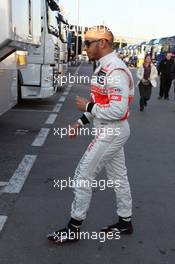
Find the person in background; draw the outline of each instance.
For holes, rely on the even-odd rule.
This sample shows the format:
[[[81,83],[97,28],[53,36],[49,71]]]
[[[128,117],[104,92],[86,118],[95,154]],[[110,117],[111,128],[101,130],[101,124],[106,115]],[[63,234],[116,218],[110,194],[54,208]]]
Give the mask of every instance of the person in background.
[[[137,76],[139,80],[138,84],[140,95],[140,111],[143,111],[145,106],[147,106],[147,102],[150,98],[151,97],[152,87],[156,87],[157,85],[157,81],[158,73],[156,68],[152,62],[151,57],[150,55],[146,55],[144,61],[143,65],[140,66],[137,71]]]
[[[174,91],[174,101],[175,99],[175,60],[171,68],[171,78],[173,83]]]
[[[123,60],[128,67],[129,61],[129,57],[130,56],[126,55]]]
[[[122,60],[124,59],[124,53],[122,51],[118,51],[120,52],[117,52],[117,56]]]
[[[158,68],[161,61],[166,58],[166,56],[165,52],[163,52],[161,51],[157,56],[156,54],[156,58],[157,64],[156,63],[157,68]]]
[[[171,86],[172,80],[171,73],[171,69],[173,64],[173,60],[171,56],[171,53],[167,53],[166,58],[161,61],[158,67],[158,73],[160,77],[160,86],[159,95],[158,99],[162,99],[164,97],[165,100],[169,100],[169,93]]]

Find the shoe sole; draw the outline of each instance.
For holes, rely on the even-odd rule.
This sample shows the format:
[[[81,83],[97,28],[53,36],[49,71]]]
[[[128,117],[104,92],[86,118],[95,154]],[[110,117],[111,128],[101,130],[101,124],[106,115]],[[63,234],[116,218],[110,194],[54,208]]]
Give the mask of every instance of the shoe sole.
[[[68,243],[72,243],[70,242],[74,243],[72,242],[78,242],[79,240],[78,239],[74,240],[66,239],[68,240],[58,240],[54,241],[47,238],[49,242],[53,244],[57,244],[58,245],[59,244],[60,245]]]
[[[126,235],[124,234],[128,235],[133,233],[134,232],[133,227],[131,230],[127,230],[123,231],[119,230],[105,229],[101,229],[101,232],[109,233],[110,232],[114,233],[117,232],[122,235],[122,234]]]

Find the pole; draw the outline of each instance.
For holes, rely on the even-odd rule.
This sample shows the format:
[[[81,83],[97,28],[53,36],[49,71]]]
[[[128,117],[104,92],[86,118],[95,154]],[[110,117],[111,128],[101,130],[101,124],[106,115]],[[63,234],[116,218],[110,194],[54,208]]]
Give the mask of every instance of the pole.
[[[78,64],[78,43],[79,29],[79,18],[80,6],[80,2],[81,1],[77,0],[77,32],[76,47],[76,64]]]

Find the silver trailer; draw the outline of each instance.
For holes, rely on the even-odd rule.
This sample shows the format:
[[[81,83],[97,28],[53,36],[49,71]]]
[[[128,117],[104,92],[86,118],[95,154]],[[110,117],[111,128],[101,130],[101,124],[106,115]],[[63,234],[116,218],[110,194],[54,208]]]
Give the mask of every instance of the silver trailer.
[[[41,0],[0,0],[0,26],[1,24],[0,33],[0,115],[4,113],[12,107],[17,103],[17,73],[18,65],[16,59],[16,51],[20,50],[27,51],[32,45],[39,46],[41,43]]]

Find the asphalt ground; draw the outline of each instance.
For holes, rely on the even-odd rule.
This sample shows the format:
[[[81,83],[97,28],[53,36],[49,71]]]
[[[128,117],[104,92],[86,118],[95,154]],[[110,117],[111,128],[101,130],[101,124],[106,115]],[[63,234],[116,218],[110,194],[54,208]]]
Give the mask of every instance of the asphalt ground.
[[[0,118],[0,185],[4,184],[0,189],[0,263],[5,264],[66,264],[70,263],[75,264],[80,263],[84,264],[97,263],[112,264],[116,263],[129,264],[173,264],[175,257],[175,226],[174,222],[175,216],[174,204],[175,196],[175,146],[174,141],[175,121],[175,103],[172,89],[169,101],[157,100],[158,88],[153,88],[152,97],[144,112],[140,112],[138,105],[139,97],[137,87],[135,98],[131,108],[131,114],[129,120],[131,131],[131,136],[126,145],[125,149],[129,180],[131,185],[133,200],[133,217],[134,233],[129,236],[122,236],[119,240],[113,239],[102,242],[103,238],[82,240],[78,242],[61,245],[55,245],[48,242],[45,236],[50,232],[65,226],[70,217],[70,208],[73,197],[73,193],[71,188],[60,189],[54,186],[54,180],[68,179],[73,176],[77,163],[91,140],[90,136],[81,136],[71,141],[66,135],[62,138],[55,133],[58,129],[65,128],[79,117],[80,113],[75,108],[74,101],[76,95],[89,97],[89,84],[74,84],[69,92],[67,86],[50,99],[24,102],[14,108]],[[115,207],[115,199],[113,191],[109,189],[102,191],[96,187],[93,191],[93,196],[87,219],[82,226],[82,231],[93,232],[99,232],[102,226],[116,222]],[[79,75],[91,75],[93,66],[83,62],[79,70]],[[21,189],[13,193],[9,186],[15,187],[21,183]],[[55,115],[53,122],[45,124],[50,114]],[[97,179],[105,179],[105,174],[103,170]],[[44,137],[40,130],[44,128],[46,132],[44,141],[40,139]],[[75,67],[71,67],[70,72],[75,72]],[[135,80],[135,69],[131,69]]]

